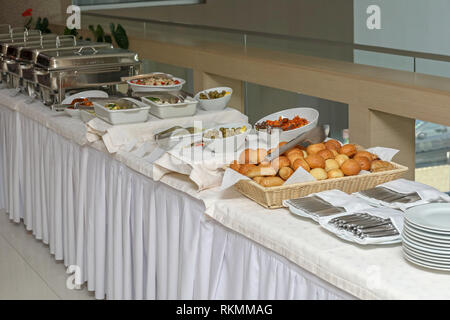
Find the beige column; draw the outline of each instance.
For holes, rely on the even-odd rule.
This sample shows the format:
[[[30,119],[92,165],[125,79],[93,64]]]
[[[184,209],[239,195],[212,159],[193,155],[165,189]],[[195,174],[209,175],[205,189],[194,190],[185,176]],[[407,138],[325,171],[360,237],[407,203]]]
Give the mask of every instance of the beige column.
[[[350,141],[365,146],[380,146],[393,148],[401,150],[394,158],[393,161],[406,166],[410,169],[403,177],[414,180],[415,162],[415,119],[408,118],[372,110],[367,106],[355,104],[349,105],[349,121]]]

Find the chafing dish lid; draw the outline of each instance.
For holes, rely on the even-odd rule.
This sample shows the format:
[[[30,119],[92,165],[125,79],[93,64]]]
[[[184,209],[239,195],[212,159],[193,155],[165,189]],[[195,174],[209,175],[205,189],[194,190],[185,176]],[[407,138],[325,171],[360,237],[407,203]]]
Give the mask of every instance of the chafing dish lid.
[[[36,64],[41,67],[52,70],[63,69],[68,69],[107,65],[126,65],[139,63],[137,54],[120,48],[102,48],[98,49],[91,47],[83,47],[77,50],[59,50],[44,52],[38,55]]]
[[[14,58],[19,57],[22,50],[26,48],[34,49],[35,48],[45,48],[43,47],[51,48],[55,48],[56,46],[56,38],[51,39],[53,38],[43,38],[43,40],[35,40],[23,42],[18,42],[9,44],[7,48],[6,55],[10,58]],[[61,42],[69,42],[68,39],[62,39]],[[71,38],[69,43],[73,44],[73,40]]]
[[[0,53],[4,55],[6,54],[7,50],[7,48],[11,45],[20,44],[18,45],[23,44],[25,43],[23,38],[13,38],[15,39],[4,40],[6,41],[0,40]],[[27,38],[27,42],[36,41],[40,40],[41,36],[39,35],[32,35],[34,36],[30,36]]]
[[[106,43],[100,43],[82,40],[78,41],[76,45],[73,45],[73,41],[69,39],[64,39],[64,41],[61,39],[60,47],[56,48],[56,44],[54,41],[55,46],[51,47],[51,46],[38,47],[34,48],[26,48],[21,51],[20,56],[20,60],[27,61],[35,63],[37,62],[37,58],[40,53],[47,53],[49,57],[53,53],[58,53],[61,51],[70,50],[75,51],[73,50],[78,50],[84,47],[88,46],[96,48],[112,48],[112,44]]]

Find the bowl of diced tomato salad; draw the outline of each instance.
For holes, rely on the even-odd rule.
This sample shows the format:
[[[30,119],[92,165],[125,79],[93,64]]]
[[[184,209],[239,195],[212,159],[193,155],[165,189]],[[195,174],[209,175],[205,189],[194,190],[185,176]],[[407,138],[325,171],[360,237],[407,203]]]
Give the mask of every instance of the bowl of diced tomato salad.
[[[256,130],[268,134],[275,132],[279,133],[281,141],[289,141],[303,133],[308,131],[317,126],[319,117],[319,113],[317,110],[310,108],[291,108],[268,115],[256,122],[255,127]]]

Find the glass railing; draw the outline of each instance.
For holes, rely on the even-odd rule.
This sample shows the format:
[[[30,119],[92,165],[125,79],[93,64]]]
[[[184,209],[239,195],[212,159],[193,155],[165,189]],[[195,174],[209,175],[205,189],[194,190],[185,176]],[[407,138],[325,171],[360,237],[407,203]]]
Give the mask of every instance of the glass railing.
[[[122,19],[112,17],[84,14],[82,20],[83,26],[100,24],[108,31],[110,22],[123,24],[130,37],[145,38],[187,46],[197,47],[218,46],[231,47],[246,52],[252,48],[266,49],[275,52],[284,52],[374,66],[450,78],[450,56],[420,51],[409,51],[378,47],[361,44],[346,43],[275,35],[252,32],[246,32],[151,21]],[[344,132],[348,127],[348,106],[344,104],[268,87],[252,83],[244,83],[245,95],[245,111],[252,123],[266,115],[289,107],[312,107],[319,110],[321,123],[330,125],[332,138],[344,139]],[[450,163],[450,128],[417,120],[416,131],[416,174],[417,180],[429,183],[444,191],[450,191],[450,186],[438,176],[448,174]],[[164,71],[188,79],[186,91],[194,93],[193,75],[192,70],[145,60],[144,71]]]

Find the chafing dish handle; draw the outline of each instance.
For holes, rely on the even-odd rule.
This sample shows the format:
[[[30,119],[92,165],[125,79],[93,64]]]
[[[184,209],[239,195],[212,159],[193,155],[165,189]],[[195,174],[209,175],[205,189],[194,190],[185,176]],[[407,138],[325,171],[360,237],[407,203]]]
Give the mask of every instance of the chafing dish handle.
[[[26,29],[25,27],[24,36],[24,40],[25,44],[29,35],[29,29]],[[39,32],[38,33],[41,39],[41,43],[42,41],[42,32],[39,30],[35,30]]]
[[[64,38],[72,38],[73,40],[73,44],[75,47],[77,43],[76,38],[74,35],[65,35],[59,36],[59,34],[56,38],[56,46],[58,49],[61,45],[61,39]]]
[[[87,49],[91,49],[95,55],[98,51],[93,47],[81,47],[76,53],[81,55],[84,50]]]
[[[35,75],[37,75],[44,76],[49,74],[49,71],[47,70],[41,70],[35,69],[34,71]]]
[[[11,59],[6,59],[3,61],[7,64],[12,64],[16,63],[16,61]]]
[[[19,66],[19,67],[21,70],[30,69],[34,66],[31,64],[20,63]]]

